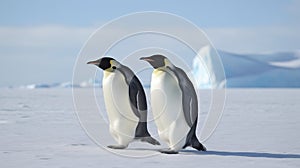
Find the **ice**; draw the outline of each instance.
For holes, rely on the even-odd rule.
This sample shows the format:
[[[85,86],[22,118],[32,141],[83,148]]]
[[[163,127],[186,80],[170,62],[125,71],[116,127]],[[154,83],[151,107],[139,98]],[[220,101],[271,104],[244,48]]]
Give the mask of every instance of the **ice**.
[[[222,88],[225,83],[225,76],[226,78],[226,87],[235,88],[247,88],[251,87],[256,88],[266,87],[270,88],[279,87],[287,88],[292,87],[300,88],[300,55],[299,51],[291,52],[284,52],[261,54],[236,54],[218,50],[218,53],[221,59],[224,69],[224,73],[221,68],[216,50],[209,46],[205,46],[198,52],[198,56],[193,61],[193,73],[199,88]]]
[[[223,88],[225,87],[226,79],[225,72],[222,64],[221,59],[216,50],[214,49],[210,46],[205,46],[198,51],[197,57],[194,58],[193,62],[193,66],[192,75],[193,73],[195,79],[198,86],[198,88]]]
[[[33,90],[11,89],[0,89],[0,167],[22,167],[26,168],[43,167],[147,167],[266,167],[274,168],[289,167],[300,167],[300,145],[299,141],[300,117],[300,90],[294,89],[227,89],[227,100],[222,119],[214,134],[204,143],[208,149],[208,152],[198,152],[191,148],[184,149],[177,155],[168,155],[157,152],[157,147],[137,142],[130,145],[128,149],[122,150],[121,153],[129,156],[142,154],[146,151],[155,154],[150,157],[143,157],[138,159],[131,157],[124,157],[114,154],[92,142],[81,127],[74,111],[72,93],[72,89],[37,89]],[[201,113],[198,130],[198,134],[203,121],[208,111],[210,90],[201,90]],[[113,144],[110,134],[103,134],[101,138],[103,145]],[[81,89],[83,97],[92,88]],[[154,133],[155,129],[151,126],[150,132]],[[88,112],[92,107],[85,107]],[[105,128],[97,128],[101,131]]]

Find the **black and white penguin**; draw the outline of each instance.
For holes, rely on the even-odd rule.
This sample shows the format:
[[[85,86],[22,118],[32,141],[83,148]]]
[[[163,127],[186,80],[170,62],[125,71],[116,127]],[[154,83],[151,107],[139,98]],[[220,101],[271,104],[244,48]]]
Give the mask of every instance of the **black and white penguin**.
[[[119,149],[123,149],[128,147],[129,143],[135,140],[140,140],[155,145],[161,145],[158,141],[151,137],[148,131],[147,126],[147,105],[145,93],[143,88],[139,80],[136,76],[132,71],[132,70],[110,57],[104,57],[97,60],[88,62],[87,64],[93,64],[102,69],[104,72],[102,84],[103,84],[103,90],[104,100],[109,120],[109,124],[110,132],[113,138],[117,141],[117,145],[109,145],[108,148]]]
[[[172,154],[176,154],[179,150],[190,146],[200,151],[206,151],[206,149],[199,141],[196,135],[196,130],[198,115],[198,102],[195,89],[192,83],[184,71],[170,62],[165,56],[159,55],[152,55],[154,56],[140,58],[140,59],[149,62],[154,69],[151,81],[151,105],[153,114],[160,138],[168,144],[169,149],[160,151],[163,153]]]

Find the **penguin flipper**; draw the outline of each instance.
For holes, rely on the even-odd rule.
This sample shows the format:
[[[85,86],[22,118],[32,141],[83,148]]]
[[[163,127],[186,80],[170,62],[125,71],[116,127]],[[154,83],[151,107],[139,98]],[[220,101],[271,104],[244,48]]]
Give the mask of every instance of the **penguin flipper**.
[[[147,142],[154,145],[160,145],[160,144],[156,139],[152,138],[147,128],[147,104],[145,92],[143,87],[141,83],[137,77],[129,68],[125,66],[121,66],[121,68],[119,68],[120,72],[124,75],[128,85],[129,85],[129,96],[131,108],[133,112],[139,119],[139,121],[135,131],[135,139],[138,139],[144,142]]]
[[[135,139],[139,139],[143,142],[147,142],[153,145],[160,145],[160,144],[157,140],[152,137],[148,131],[147,126],[147,105],[145,93],[143,88],[136,76],[134,76],[129,85],[129,93],[131,105],[131,107],[134,113],[139,119],[139,121],[135,131]]]
[[[188,76],[186,74],[181,68],[175,67],[173,68],[169,68],[175,75],[177,78],[180,88],[182,92],[182,102],[183,110],[186,122],[191,127],[196,120],[198,116],[198,100],[197,96],[196,91],[193,84],[190,80]]]

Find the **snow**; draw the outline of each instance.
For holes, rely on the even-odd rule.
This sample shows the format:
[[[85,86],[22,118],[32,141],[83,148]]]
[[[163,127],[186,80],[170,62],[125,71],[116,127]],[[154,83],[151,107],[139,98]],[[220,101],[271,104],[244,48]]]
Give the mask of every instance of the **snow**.
[[[294,60],[282,62],[272,62],[269,64],[276,66],[286,68],[300,68],[300,56],[299,58]]]
[[[130,145],[128,149],[122,150],[108,150],[95,144],[87,135],[79,123],[73,105],[72,90],[68,89],[54,88],[56,89],[37,89],[33,90],[15,89],[0,89],[0,167],[26,167],[30,168],[39,167],[115,167],[215,167],[268,167],[272,168],[291,167],[300,167],[300,136],[299,132],[300,124],[299,120],[300,98],[300,90],[294,89],[227,89],[227,95],[226,106],[220,124],[212,136],[204,142],[209,152],[198,152],[190,148],[183,150],[177,155],[168,155],[157,152],[159,148],[147,144],[136,142]],[[201,128],[210,106],[210,90],[200,90],[201,111],[198,132]],[[98,137],[104,147],[113,143],[110,134],[106,134],[107,123],[102,122],[103,127],[94,129],[102,135]],[[83,97],[87,97],[93,88],[77,88]],[[85,105],[86,114],[91,114],[92,107]],[[150,132],[155,135],[155,127],[151,125]],[[89,116],[92,125],[94,116]],[[152,154],[146,158],[143,154]],[[119,153],[126,156],[112,153],[111,151]],[[134,156],[140,156],[138,160]]]

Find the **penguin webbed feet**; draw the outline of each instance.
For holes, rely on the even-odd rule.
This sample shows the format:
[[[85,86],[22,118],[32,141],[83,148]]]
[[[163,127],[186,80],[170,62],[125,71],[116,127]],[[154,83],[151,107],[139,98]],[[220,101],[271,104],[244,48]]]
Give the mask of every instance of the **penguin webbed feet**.
[[[200,151],[207,151],[207,148],[199,142],[195,143],[194,142],[191,146],[197,150]]]
[[[203,149],[202,147],[201,151],[207,151],[207,149],[203,144]]]
[[[177,154],[180,152],[170,149],[162,149],[158,151],[165,154]]]
[[[113,149],[124,149],[128,147],[124,145],[123,145],[109,145],[106,147]]]
[[[160,145],[160,142],[153,138],[154,137],[148,136],[146,137],[144,137],[140,138],[141,142],[147,142],[153,145]]]

